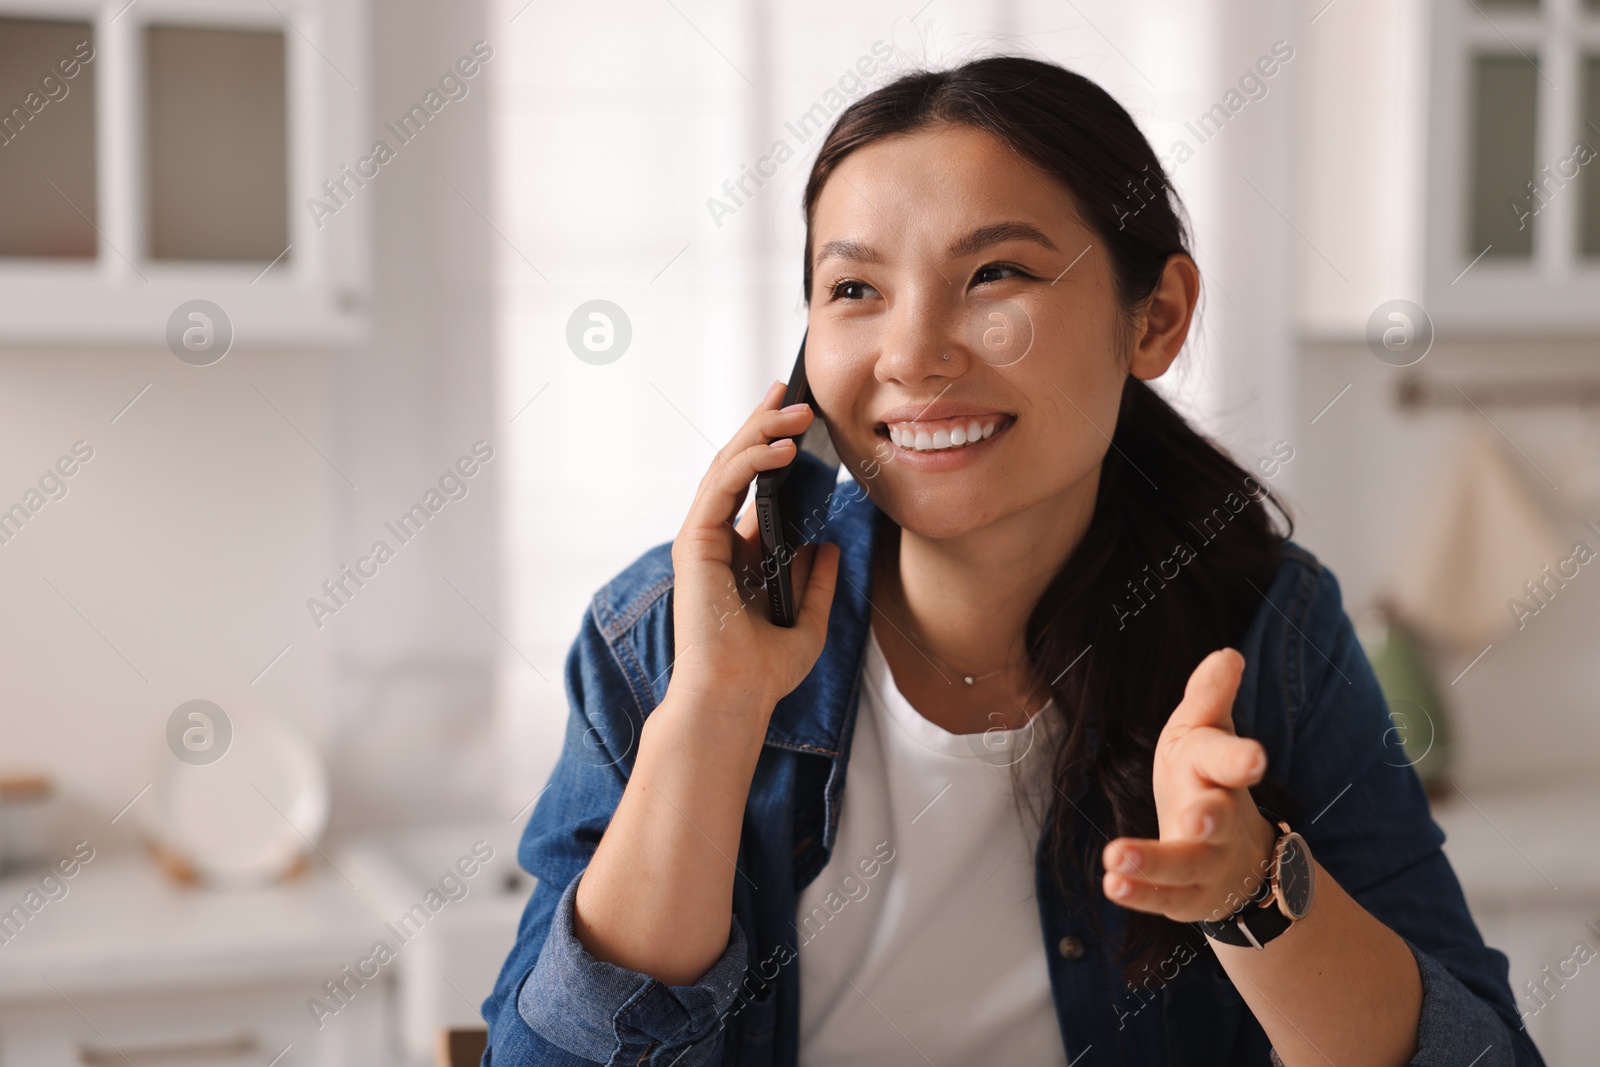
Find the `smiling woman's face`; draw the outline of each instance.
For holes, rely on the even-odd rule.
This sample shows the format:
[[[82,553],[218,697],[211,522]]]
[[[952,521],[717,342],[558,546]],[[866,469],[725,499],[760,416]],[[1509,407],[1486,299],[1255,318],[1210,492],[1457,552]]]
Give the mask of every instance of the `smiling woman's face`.
[[[1070,194],[1059,182],[992,135],[966,126],[942,125],[873,142],[845,157],[823,187],[810,221],[814,261],[807,348],[808,378],[842,460],[898,525],[928,537],[956,537],[1038,505],[1089,506],[1116,419],[1128,361],[1119,347],[1119,314],[1105,245],[1076,215]]]

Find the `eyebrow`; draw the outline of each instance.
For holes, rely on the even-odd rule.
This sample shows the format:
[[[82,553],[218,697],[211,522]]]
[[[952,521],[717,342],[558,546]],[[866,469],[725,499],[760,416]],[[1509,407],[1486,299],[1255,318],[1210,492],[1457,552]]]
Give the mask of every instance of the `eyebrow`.
[[[992,245],[1012,240],[1021,240],[1033,242],[1053,251],[1059,251],[1054,242],[1042,231],[1032,224],[1019,221],[1005,221],[981,227],[951,243],[946,254],[953,258],[975,254]]]
[[[1012,240],[1023,240],[1038,244],[1054,252],[1059,252],[1058,246],[1042,231],[1030,223],[1018,221],[1005,221],[980,227],[952,242],[946,250],[947,257],[954,258],[973,255],[993,245]],[[818,265],[832,256],[866,263],[882,263],[882,257],[877,251],[864,243],[853,239],[840,239],[827,242],[818,250],[814,263]]]
[[[881,263],[881,256],[873,249],[864,243],[851,239],[838,239],[827,242],[818,250],[814,263],[819,264],[829,258],[834,257],[869,263]]]

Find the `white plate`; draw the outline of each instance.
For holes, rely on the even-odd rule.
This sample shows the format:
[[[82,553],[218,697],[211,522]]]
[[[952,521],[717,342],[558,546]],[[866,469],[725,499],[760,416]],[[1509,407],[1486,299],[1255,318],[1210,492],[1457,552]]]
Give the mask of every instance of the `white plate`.
[[[153,840],[192,866],[208,885],[245,889],[271,883],[283,875],[319,839],[328,822],[329,794],[326,772],[315,750],[298,731],[250,693],[208,694],[206,698],[223,711],[221,720],[199,705],[177,716],[187,729],[168,733],[171,738],[186,732],[192,744],[181,759],[182,741],[171,741],[157,754],[156,771],[148,806],[143,806],[145,827]],[[216,743],[230,733],[221,755],[205,754],[212,762],[194,763],[193,746]]]

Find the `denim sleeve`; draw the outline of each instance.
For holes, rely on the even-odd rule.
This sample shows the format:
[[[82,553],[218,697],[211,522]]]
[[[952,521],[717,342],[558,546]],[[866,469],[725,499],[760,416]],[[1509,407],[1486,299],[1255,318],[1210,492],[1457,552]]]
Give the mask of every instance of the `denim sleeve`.
[[[703,1063],[720,1033],[719,1020],[733,1002],[747,965],[746,939],[737,922],[732,923],[728,949],[697,983],[690,986],[668,986],[642,974],[593,958],[572,934],[572,910],[577,884],[575,880],[561,895],[543,951],[518,999],[518,1012],[532,1028],[566,1050],[599,1062],[641,1063],[648,1052],[655,1055],[649,1062],[669,1062],[686,1066]]]
[[[586,952],[573,933],[572,910],[577,884],[619,802],[643,717],[626,712],[640,704],[590,611],[567,659],[566,672],[569,712],[562,752],[523,832],[518,862],[538,880],[519,924],[517,936],[495,986],[481,1008],[490,1030],[483,1067],[580,1067],[595,1063],[694,1067],[715,1055],[724,1032],[719,1021],[732,1003],[747,962],[746,938],[737,920],[731,924],[729,945],[723,955],[694,986],[667,986],[642,973],[597,960]]]
[[[1299,829],[1317,861],[1362,906],[1401,937],[1417,959],[1423,993],[1414,1066],[1542,1067],[1542,1058],[1523,1027],[1508,980],[1507,956],[1485,945],[1442,847],[1444,835],[1434,820],[1421,782],[1396,738],[1385,699],[1342,605],[1336,579],[1324,568],[1317,576],[1299,621],[1285,636],[1290,666],[1282,682],[1289,691],[1302,685],[1306,700],[1286,699],[1286,706],[1301,708],[1292,722],[1287,783],[1301,805]]]

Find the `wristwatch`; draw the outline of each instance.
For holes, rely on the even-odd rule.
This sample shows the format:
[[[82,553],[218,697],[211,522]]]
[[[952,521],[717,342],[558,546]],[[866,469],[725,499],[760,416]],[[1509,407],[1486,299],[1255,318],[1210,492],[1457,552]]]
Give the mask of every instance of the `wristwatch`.
[[[1236,911],[1222,920],[1212,921],[1202,920],[1197,924],[1208,937],[1226,944],[1260,949],[1306,915],[1313,903],[1315,886],[1314,870],[1308,846],[1301,836],[1291,830],[1288,824],[1265,808],[1258,809],[1278,830],[1270,860],[1271,873],[1262,883],[1260,889]]]

